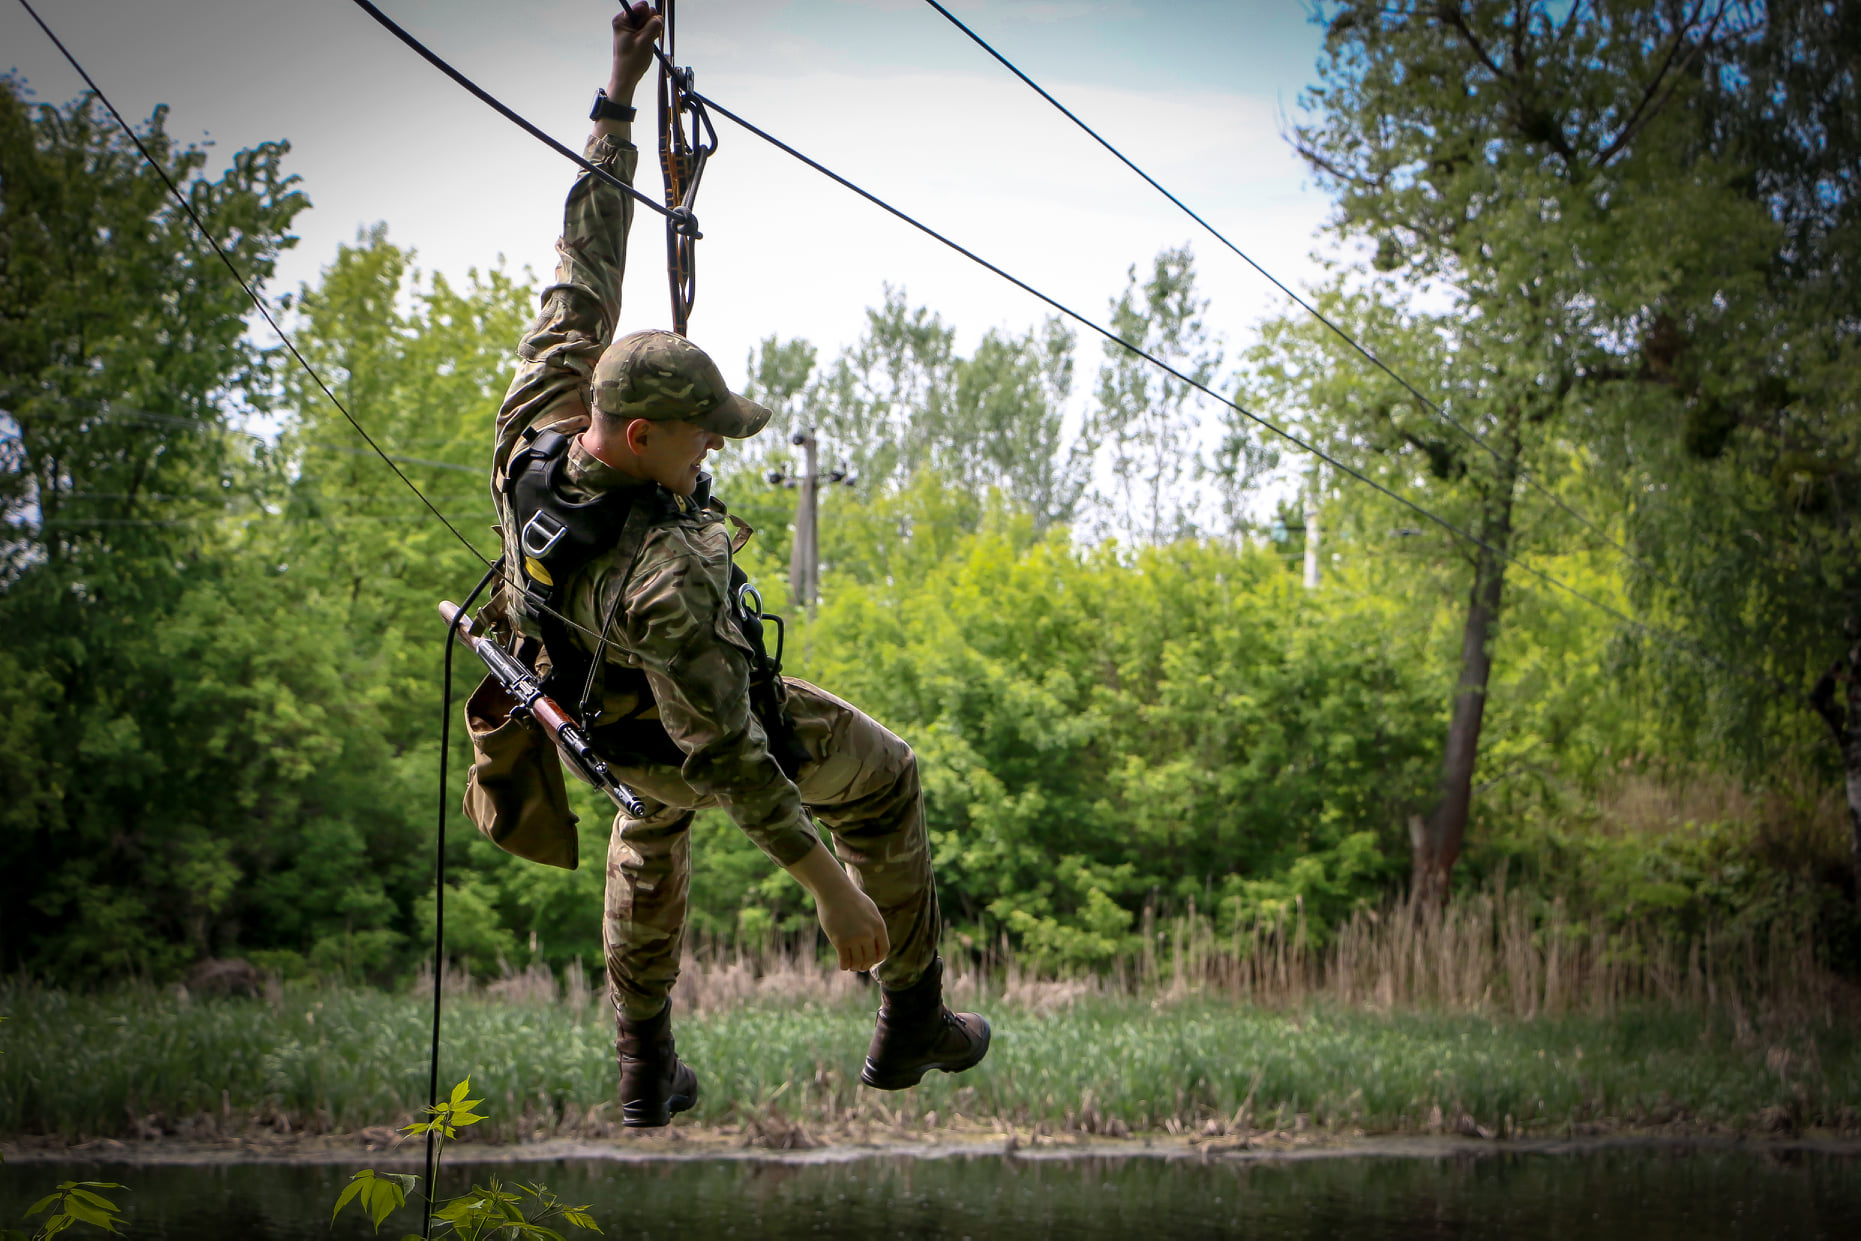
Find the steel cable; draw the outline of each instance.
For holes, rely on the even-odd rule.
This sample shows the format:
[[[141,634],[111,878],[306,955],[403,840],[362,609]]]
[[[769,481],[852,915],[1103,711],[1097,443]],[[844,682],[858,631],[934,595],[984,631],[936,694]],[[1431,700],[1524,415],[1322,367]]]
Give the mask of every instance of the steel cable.
[[[356,4],[410,48],[482,102],[550,148],[662,216],[670,216],[670,210],[646,194],[582,157],[510,108],[431,50],[368,0],[353,0]]]

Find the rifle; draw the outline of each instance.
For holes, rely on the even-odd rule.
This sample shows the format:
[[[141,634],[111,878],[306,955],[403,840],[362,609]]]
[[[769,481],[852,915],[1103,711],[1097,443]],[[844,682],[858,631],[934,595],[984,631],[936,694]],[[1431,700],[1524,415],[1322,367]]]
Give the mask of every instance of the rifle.
[[[647,812],[639,797],[616,777],[606,761],[598,755],[581,726],[558,704],[544,692],[538,677],[491,639],[473,634],[471,618],[460,615],[460,609],[448,600],[437,605],[441,615],[453,629],[459,641],[479,656],[514,705],[510,713],[513,718],[529,717],[538,723],[566,761],[589,783],[603,791],[622,809],[635,818],[644,818]]]

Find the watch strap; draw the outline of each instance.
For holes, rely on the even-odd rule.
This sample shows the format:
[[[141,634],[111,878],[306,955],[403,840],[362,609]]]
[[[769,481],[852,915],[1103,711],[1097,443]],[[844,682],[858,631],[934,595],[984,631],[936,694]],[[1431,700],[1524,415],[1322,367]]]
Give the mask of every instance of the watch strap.
[[[589,115],[591,120],[598,121],[606,120],[624,122],[634,121],[638,110],[633,106],[614,102],[603,89],[598,89]]]

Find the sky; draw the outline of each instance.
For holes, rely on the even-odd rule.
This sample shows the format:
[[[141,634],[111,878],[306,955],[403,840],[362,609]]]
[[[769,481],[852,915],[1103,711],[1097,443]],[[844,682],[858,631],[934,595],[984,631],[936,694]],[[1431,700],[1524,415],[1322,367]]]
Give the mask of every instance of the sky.
[[[1166,246],[1192,244],[1211,320],[1234,349],[1248,344],[1257,320],[1286,306],[1268,284],[919,0],[685,0],[677,7],[677,54],[705,93],[1075,308],[1100,319],[1128,275]],[[347,0],[38,0],[36,7],[122,111],[136,121],[166,103],[172,135],[211,143],[213,169],[260,140],[289,139],[288,165],[311,200],[270,293],[313,282],[341,244],[377,221],[427,269],[455,278],[498,263],[547,275],[573,166],[442,77]],[[1321,36],[1301,0],[950,0],[956,14],[1277,276],[1296,287],[1311,280],[1327,206],[1282,136],[1314,71]],[[737,382],[755,342],[770,334],[811,339],[827,357],[853,340],[889,282],[954,325],[965,351],[989,327],[1023,330],[1048,312],[1041,304],[719,118],[721,144],[700,190],[699,292],[689,332]],[[611,6],[601,0],[382,0],[381,7],[458,68],[558,139],[579,151],[594,90],[606,81]],[[82,84],[17,4],[0,4],[0,56],[42,102],[65,102]],[[661,326],[669,322],[659,219],[642,213],[636,224],[622,327]],[[1082,339],[1081,368],[1089,376],[1099,350]],[[657,192],[657,168],[643,160],[641,187]],[[643,148],[655,141],[650,121],[635,128]]]

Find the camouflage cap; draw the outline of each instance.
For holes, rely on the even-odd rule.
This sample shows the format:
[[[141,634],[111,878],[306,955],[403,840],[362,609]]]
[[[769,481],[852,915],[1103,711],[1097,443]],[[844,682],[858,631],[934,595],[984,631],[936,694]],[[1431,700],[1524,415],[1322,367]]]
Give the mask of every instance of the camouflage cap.
[[[621,337],[608,346],[594,368],[593,399],[598,410],[619,419],[687,420],[717,434],[738,439],[754,436],[771,418],[771,410],[730,392],[716,364],[701,349],[677,334],[663,330],[642,330]]]

